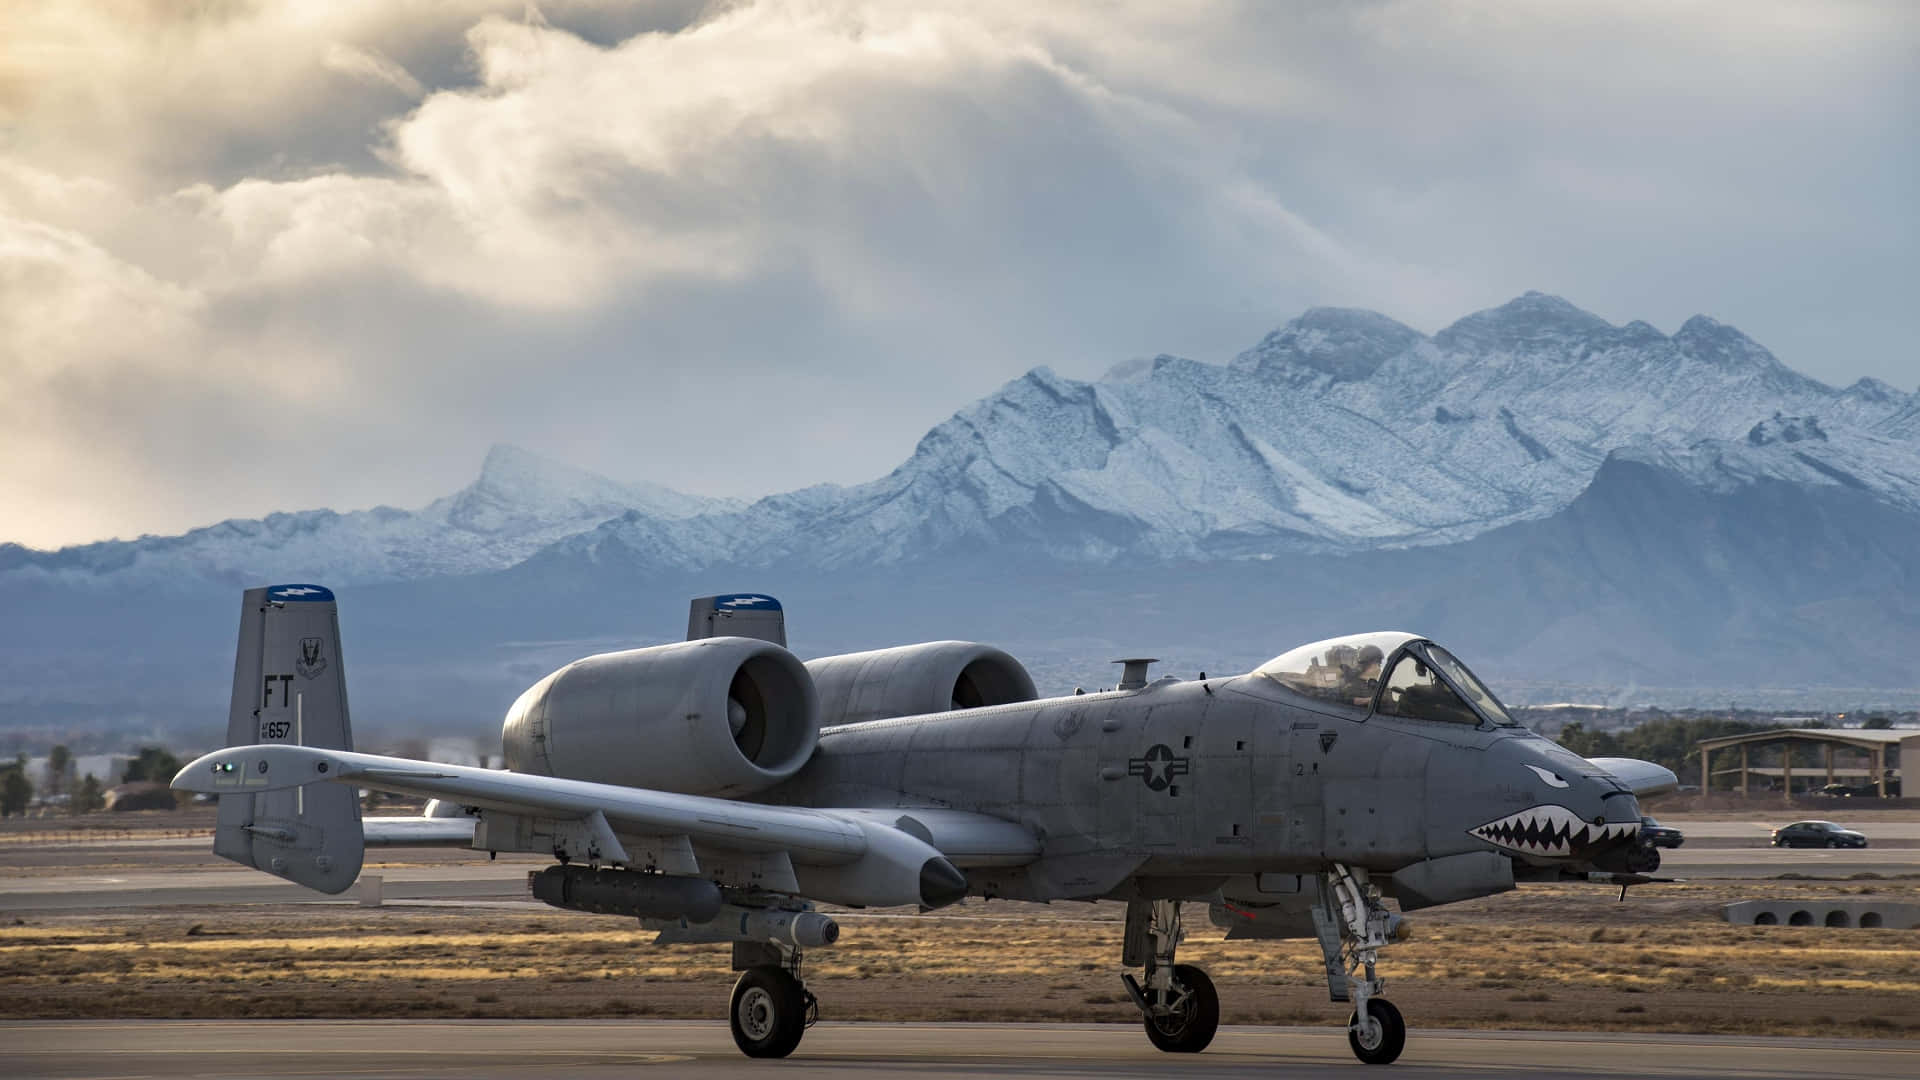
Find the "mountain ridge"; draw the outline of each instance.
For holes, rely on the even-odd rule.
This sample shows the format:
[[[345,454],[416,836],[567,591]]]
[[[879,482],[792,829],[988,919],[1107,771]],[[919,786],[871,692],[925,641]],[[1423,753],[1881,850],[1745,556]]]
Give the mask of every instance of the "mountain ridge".
[[[1037,367],[935,424],[896,468],[862,485],[818,485],[742,503],[611,481],[510,447],[494,447],[474,484],[418,510],[311,511],[224,522],[185,534],[38,552],[0,544],[0,581],[38,575],[81,585],[121,580],[325,578],[346,584],[494,572],[528,559],[629,559],[638,570],[687,571],[709,566],[845,568],[905,564],[991,549],[1083,565],[1126,560],[1243,560],[1450,544],[1567,508],[1620,448],[1680,455],[1702,441],[1745,439],[1782,416],[1830,435],[1787,466],[1768,458],[1764,468],[1795,482],[1852,483],[1897,507],[1920,510],[1920,397],[1865,378],[1842,391],[1798,373],[1735,328],[1698,314],[1670,336],[1638,320],[1619,327],[1558,297],[1536,291],[1465,316],[1430,337],[1375,311],[1313,307],[1220,366],[1169,355],[1126,362],[1089,382]]]
[[[491,572],[519,562],[552,543],[636,508],[665,519],[736,509],[738,501],[691,496],[656,484],[623,484],[506,444],[491,446],[474,483],[413,512],[385,505],[344,513],[327,509],[274,513],[258,519],[230,519],[174,536],[143,536],[135,540],[108,540],[45,552],[0,542],[0,580],[12,573],[83,585],[88,577],[120,575],[158,584],[183,578],[242,583],[289,576],[355,582]]]

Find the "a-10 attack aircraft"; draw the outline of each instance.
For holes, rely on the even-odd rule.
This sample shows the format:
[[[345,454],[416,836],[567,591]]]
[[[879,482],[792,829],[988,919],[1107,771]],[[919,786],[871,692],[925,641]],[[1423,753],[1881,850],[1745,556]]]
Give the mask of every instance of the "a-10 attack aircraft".
[[[219,796],[215,853],[327,893],[344,892],[358,876],[366,843],[454,842],[487,851],[549,854],[558,864],[528,876],[533,896],[562,908],[635,917],[662,942],[732,942],[731,1034],[750,1057],[788,1056],[819,1012],[801,977],[803,953],[835,944],[840,928],[813,905],[946,907],[967,897],[1125,902],[1121,977],[1154,1046],[1173,1053],[1204,1050],[1218,1027],[1219,997],[1202,969],[1177,962],[1185,904],[1200,903],[1229,939],[1317,938],[1332,1000],[1350,1002],[1349,1043],[1362,1062],[1390,1063],[1402,1053],[1406,1027],[1375,972],[1379,951],[1407,935],[1401,912],[1503,892],[1522,882],[1583,880],[1622,886],[1648,881],[1658,856],[1638,841],[1639,797],[1675,786],[1670,770],[1631,759],[1586,760],[1518,725],[1479,680],[1440,645],[1411,633],[1369,633],[1301,646],[1242,676],[1146,679],[1148,660],[1128,660],[1117,689],[1043,699],[1015,659],[986,645],[946,640],[802,662],[786,649],[781,606],[763,593],[695,599],[686,642],[585,657],[533,684],[505,715],[504,772],[353,752],[334,594],[319,585],[281,585],[244,593],[227,747],[188,764],[172,786]],[[432,798],[422,818],[360,818],[356,788]]]

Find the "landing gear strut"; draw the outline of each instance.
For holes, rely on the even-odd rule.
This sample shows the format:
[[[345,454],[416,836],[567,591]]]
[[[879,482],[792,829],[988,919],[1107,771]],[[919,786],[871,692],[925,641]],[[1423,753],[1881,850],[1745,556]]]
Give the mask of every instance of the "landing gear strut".
[[[1144,967],[1144,986],[1129,973],[1121,975],[1132,1002],[1142,1011],[1147,1036],[1156,1048],[1169,1053],[1197,1053],[1206,1048],[1216,1033],[1219,1020],[1219,1000],[1211,980],[1200,967],[1174,963],[1177,946],[1183,937],[1179,901],[1130,901],[1127,913],[1123,965]]]
[[[1380,890],[1368,881],[1365,872],[1337,864],[1321,878],[1320,898],[1311,910],[1327,968],[1330,995],[1334,1001],[1351,1000],[1355,1006],[1348,1023],[1349,1044],[1357,1058],[1366,1064],[1388,1064],[1397,1059],[1404,1048],[1406,1029],[1398,1009],[1381,996],[1385,984],[1376,975],[1377,950],[1406,939],[1406,928],[1400,917],[1387,909],[1380,899]]]
[[[800,977],[801,953],[797,948],[754,942],[736,943],[735,968],[743,971],[732,993],[729,1010],[729,1027],[739,1049],[751,1058],[783,1058],[793,1053],[807,1028],[818,1020],[818,1000],[806,990]]]

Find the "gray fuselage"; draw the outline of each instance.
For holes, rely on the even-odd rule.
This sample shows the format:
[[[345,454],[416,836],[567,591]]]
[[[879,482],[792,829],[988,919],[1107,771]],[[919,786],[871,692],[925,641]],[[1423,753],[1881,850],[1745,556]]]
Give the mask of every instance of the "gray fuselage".
[[[760,796],[760,801],[811,806],[945,807],[989,814],[1026,825],[1042,838],[1043,856],[1030,868],[972,874],[975,894],[1042,900],[1134,894],[1141,878],[1176,880],[1265,873],[1313,873],[1337,862],[1386,874],[1422,861],[1470,852],[1517,854],[1472,834],[1472,829],[1543,804],[1562,806],[1584,821],[1637,821],[1639,809],[1631,793],[1589,762],[1522,728],[1437,722],[1385,715],[1306,698],[1258,674],[1203,681],[1160,680],[1145,687],[825,728],[813,758],[795,777]]]

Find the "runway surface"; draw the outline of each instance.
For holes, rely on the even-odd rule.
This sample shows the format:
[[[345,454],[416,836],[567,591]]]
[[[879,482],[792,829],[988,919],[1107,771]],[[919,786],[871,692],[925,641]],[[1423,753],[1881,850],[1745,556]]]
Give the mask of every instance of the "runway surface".
[[[277,880],[258,872],[236,867],[232,869],[106,872],[91,870],[74,874],[0,878],[0,911],[53,910],[93,910],[111,908],[248,903],[356,902],[353,891],[335,897]],[[529,900],[524,866],[479,867],[455,866],[369,871],[382,874],[385,901],[462,899]]]
[[[1038,1025],[822,1024],[807,1035],[796,1055],[776,1065],[739,1056],[723,1024],[686,1022],[332,1021],[280,1022],[101,1021],[0,1024],[8,1075],[20,1078],[241,1077],[460,1077],[464,1080],[528,1076],[757,1078],[780,1075],[941,1078],[1012,1077],[1309,1077],[1339,1071],[1378,1076],[1548,1078],[1695,1076],[1874,1078],[1920,1075],[1920,1043],[1872,1040],[1813,1040],[1573,1033],[1412,1031],[1404,1057],[1390,1072],[1371,1071],[1352,1058],[1342,1031],[1334,1028],[1224,1028],[1207,1052],[1193,1056],[1160,1054],[1134,1025]]]
[[[1838,879],[1865,873],[1887,875],[1920,874],[1920,848],[1802,849],[1684,847],[1662,851],[1661,875],[1685,878],[1763,879],[1791,873]]]
[[[1703,841],[1742,841],[1763,845],[1767,843],[1773,830],[1794,820],[1831,820],[1864,833],[1872,844],[1920,842],[1920,821],[1900,820],[1882,820],[1860,814],[1847,814],[1846,800],[1836,800],[1836,806],[1830,810],[1798,816],[1755,817],[1742,820],[1698,820],[1685,815],[1659,816],[1662,821],[1683,829],[1688,846]]]

